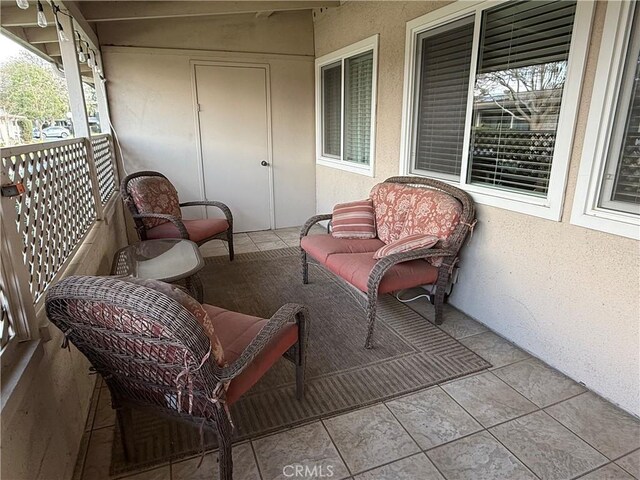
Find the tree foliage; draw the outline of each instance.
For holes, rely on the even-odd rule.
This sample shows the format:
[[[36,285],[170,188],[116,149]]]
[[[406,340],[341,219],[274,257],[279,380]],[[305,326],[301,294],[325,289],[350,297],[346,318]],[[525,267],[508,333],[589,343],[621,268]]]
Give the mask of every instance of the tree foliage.
[[[567,71],[567,63],[563,61],[502,70],[486,73],[479,75],[476,85],[476,98],[491,100],[502,110],[515,118],[528,122],[531,130],[545,129],[549,123],[555,121],[555,117],[559,114],[560,104]]]
[[[69,100],[63,77],[48,63],[28,53],[24,52],[0,66],[0,108],[4,109],[7,113],[26,117],[37,125],[56,119],[65,118],[69,107]]]

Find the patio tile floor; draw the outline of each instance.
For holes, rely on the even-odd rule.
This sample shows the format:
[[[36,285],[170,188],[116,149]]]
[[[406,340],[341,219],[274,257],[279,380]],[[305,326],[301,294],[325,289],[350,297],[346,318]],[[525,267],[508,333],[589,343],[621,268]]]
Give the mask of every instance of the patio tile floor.
[[[317,466],[332,466],[334,479],[349,478],[354,480],[559,479],[579,478],[593,480],[640,478],[640,421],[619,409],[497,335],[466,315],[446,304],[443,329],[493,364],[492,371],[475,374],[393,400],[260,438],[234,446],[234,477],[238,480],[271,480],[277,478],[319,478],[317,469],[315,477],[287,477],[282,470],[286,464]],[[108,480],[113,434],[113,415],[108,412],[108,392],[98,380],[73,480]],[[200,457],[172,462],[141,472],[115,477],[130,480],[218,479],[216,453],[207,453],[200,469],[196,469]],[[297,227],[273,231],[235,234],[236,253],[265,250],[273,243],[298,246]],[[226,243],[221,241],[200,247],[205,256],[227,255]],[[410,303],[411,307],[426,317],[433,318],[433,306],[422,298]],[[403,298],[411,298],[422,291],[404,293]],[[315,232],[321,233],[325,230],[315,226]]]

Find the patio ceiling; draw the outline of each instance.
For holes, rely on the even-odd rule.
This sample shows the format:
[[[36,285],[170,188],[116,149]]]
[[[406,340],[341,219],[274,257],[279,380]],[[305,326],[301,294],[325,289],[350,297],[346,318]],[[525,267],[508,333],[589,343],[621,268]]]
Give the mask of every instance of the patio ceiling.
[[[258,17],[267,17],[276,12],[298,10],[310,10],[316,8],[336,7],[340,5],[340,1],[315,0],[311,1],[140,1],[133,2],[117,1],[59,1],[60,6],[67,10],[73,15],[83,34],[94,45],[99,46],[95,25],[100,22],[108,22],[183,17],[194,17],[218,15],[254,14]],[[24,10],[17,7],[15,0],[0,0],[0,31],[32,52],[62,68],[62,58],[53,14],[49,5],[43,1],[45,14],[49,25],[44,28],[38,27],[36,16],[37,11],[35,2],[30,0],[31,8]],[[80,64],[83,81],[93,83],[92,70],[85,64]]]
[[[18,8],[14,0],[0,0],[0,31],[5,35],[35,54],[53,63],[62,71],[62,57],[53,14],[49,5],[43,1],[43,11],[47,19],[48,26],[44,28],[38,26],[36,17],[37,11],[35,2],[31,2],[30,8],[25,10]],[[88,83],[94,83],[91,67],[85,64],[81,64],[80,69],[83,79]],[[82,28],[84,34],[92,43],[97,43],[97,38],[92,28],[86,24]],[[63,5],[72,10],[68,4]]]
[[[240,14],[254,13],[258,16],[266,16],[279,11],[306,10],[317,8],[340,6],[341,1],[319,1],[180,1],[147,1],[125,2],[103,1],[77,2],[87,22],[101,22],[152,19],[180,17]]]

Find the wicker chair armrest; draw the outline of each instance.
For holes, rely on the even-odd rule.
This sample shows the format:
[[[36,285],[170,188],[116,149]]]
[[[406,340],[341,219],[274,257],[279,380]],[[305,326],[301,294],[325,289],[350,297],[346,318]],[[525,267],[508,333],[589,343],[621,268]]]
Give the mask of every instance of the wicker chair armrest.
[[[302,227],[301,229],[300,236],[302,238],[308,234],[312,226],[321,221],[327,220],[331,220],[333,214],[319,214],[321,215],[316,215],[308,219]]]
[[[166,214],[154,213],[144,213],[140,214],[136,214],[131,216],[135,219],[139,219],[152,218],[163,219],[171,222],[175,225],[183,239],[188,239],[190,238],[187,230],[182,221],[178,218],[174,216]]]
[[[210,206],[219,208],[224,214],[229,225],[232,226],[233,222],[233,217],[232,213],[230,209],[227,205],[222,202],[216,201],[192,201],[180,203],[180,207],[201,206]]]
[[[405,252],[395,253],[384,257],[377,261],[370,273],[367,286],[369,290],[378,285],[387,271],[392,267],[397,264],[408,261],[420,259],[425,259],[431,257],[454,257],[458,254],[453,250],[442,249],[422,248]]]
[[[306,308],[302,305],[292,303],[288,303],[281,307],[268,321],[263,327],[258,334],[245,349],[239,357],[230,365],[222,369],[221,376],[221,381],[226,382],[231,380],[240,374],[267,345],[278,333],[283,326],[292,321],[297,321],[299,316],[306,319]]]

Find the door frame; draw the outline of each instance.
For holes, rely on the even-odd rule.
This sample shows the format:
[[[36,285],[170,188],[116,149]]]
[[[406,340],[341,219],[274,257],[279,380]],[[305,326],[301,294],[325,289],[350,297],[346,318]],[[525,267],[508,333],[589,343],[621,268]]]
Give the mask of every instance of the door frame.
[[[273,166],[272,118],[271,97],[270,68],[270,63],[264,63],[192,59],[189,61],[191,76],[193,109],[196,132],[195,136],[197,157],[198,172],[200,181],[200,187],[202,198],[206,198],[206,194],[204,172],[204,163],[202,147],[201,128],[199,114],[196,69],[197,66],[211,66],[253,68],[263,69],[265,72],[265,83],[267,126],[267,160],[269,163],[268,169],[269,195],[269,219],[270,229],[275,229],[275,200]],[[207,215],[207,209],[203,208],[205,218]],[[224,198],[219,200],[224,202]]]

